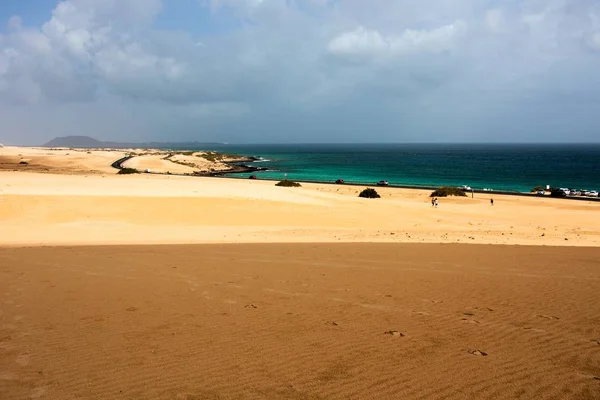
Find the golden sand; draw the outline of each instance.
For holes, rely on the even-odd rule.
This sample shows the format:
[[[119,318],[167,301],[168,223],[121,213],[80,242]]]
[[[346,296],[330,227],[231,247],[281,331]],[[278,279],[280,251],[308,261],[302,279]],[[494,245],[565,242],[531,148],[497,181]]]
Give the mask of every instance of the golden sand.
[[[599,399],[600,390],[600,250],[596,248],[504,246],[437,244],[235,244],[229,245],[0,248],[0,399],[26,399],[549,399]]]

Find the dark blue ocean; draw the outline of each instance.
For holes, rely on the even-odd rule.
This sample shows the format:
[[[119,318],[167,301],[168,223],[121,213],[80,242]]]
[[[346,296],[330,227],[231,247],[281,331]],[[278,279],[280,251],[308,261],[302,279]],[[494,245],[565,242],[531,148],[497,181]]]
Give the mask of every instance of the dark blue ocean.
[[[265,160],[252,165],[265,167],[270,170],[256,173],[259,178],[283,179],[286,175],[290,179],[305,181],[334,181],[339,178],[348,182],[373,183],[386,179],[390,184],[422,186],[467,185],[472,188],[529,192],[535,186],[567,187],[577,189],[600,190],[600,144],[587,145],[524,144],[320,144],[304,144],[300,145],[218,145],[211,150],[260,157]]]

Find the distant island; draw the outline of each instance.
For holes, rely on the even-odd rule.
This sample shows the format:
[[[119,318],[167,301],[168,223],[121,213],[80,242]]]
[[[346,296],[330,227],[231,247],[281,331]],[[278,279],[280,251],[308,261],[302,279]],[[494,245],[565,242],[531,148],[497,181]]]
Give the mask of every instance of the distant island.
[[[225,144],[216,142],[150,142],[134,143],[120,142],[100,141],[91,137],[85,136],[67,136],[54,138],[40,147],[47,147],[56,148],[60,147],[71,148],[89,148],[87,149],[100,148],[127,149],[128,148],[161,149],[169,148],[170,149],[195,149],[207,146],[219,146]]]

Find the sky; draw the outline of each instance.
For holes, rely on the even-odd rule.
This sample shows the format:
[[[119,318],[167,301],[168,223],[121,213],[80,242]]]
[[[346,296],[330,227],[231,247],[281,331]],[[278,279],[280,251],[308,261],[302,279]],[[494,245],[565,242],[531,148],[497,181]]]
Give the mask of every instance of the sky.
[[[86,135],[102,140],[129,141],[186,141],[243,143],[478,142],[600,142],[600,1],[594,0],[107,0],[1,0],[0,9],[0,143],[39,145],[57,136]]]

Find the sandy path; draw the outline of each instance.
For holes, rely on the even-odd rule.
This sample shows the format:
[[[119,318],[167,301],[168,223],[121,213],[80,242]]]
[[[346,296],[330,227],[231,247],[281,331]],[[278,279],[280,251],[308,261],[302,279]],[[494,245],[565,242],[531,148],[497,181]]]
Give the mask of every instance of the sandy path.
[[[568,245],[573,246],[600,246],[600,203],[506,196],[495,196],[495,206],[490,206],[488,196],[442,199],[438,210],[431,207],[427,191],[378,188],[383,197],[375,200],[358,198],[356,192],[362,188],[331,185],[306,185],[301,188],[278,188],[272,182],[229,179],[148,175],[122,176],[78,176],[0,172],[0,221],[4,229],[0,232],[0,245],[182,243],[239,242],[417,242]]]
[[[593,248],[451,245],[309,244],[301,245],[233,245],[0,249],[0,399],[23,399],[391,399],[597,399],[600,392],[600,249]]]
[[[165,158],[165,154],[160,155],[150,155],[136,156],[126,161],[122,165],[123,167],[136,169],[142,171],[150,170],[155,173],[165,173],[182,174],[192,174],[198,169],[186,165],[182,165]]]

